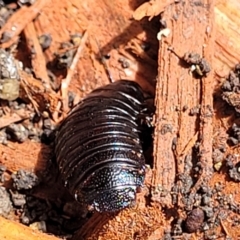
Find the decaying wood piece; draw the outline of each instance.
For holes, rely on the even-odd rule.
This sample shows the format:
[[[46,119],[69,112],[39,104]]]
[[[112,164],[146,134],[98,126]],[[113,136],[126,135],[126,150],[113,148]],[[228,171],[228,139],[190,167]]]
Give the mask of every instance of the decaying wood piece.
[[[71,240],[78,240],[80,239],[89,240],[112,239],[110,240],[131,239],[138,239],[151,240],[162,239],[163,234],[166,229],[163,223],[167,220],[164,217],[164,213],[159,211],[156,207],[141,208],[136,206],[135,208],[126,209],[118,213],[112,214],[114,213],[104,214],[95,213],[92,217],[74,236]],[[134,236],[137,235],[137,237]]]
[[[32,170],[36,172],[39,171],[44,171],[46,168],[50,154],[51,154],[51,150],[48,146],[34,142],[30,141],[27,141],[27,142],[23,144],[15,143],[9,143],[9,146],[5,146],[1,144],[0,145],[0,164],[6,166],[8,171],[12,173],[20,169]]]
[[[211,177],[213,173],[212,150],[213,142],[213,116],[214,112],[213,107],[213,99],[214,73],[213,69],[207,76],[202,78],[200,83],[201,85],[201,101],[200,124],[199,138],[200,142],[199,153],[202,172],[200,177],[198,181],[192,189],[191,194],[195,194],[195,193],[199,188],[200,184],[208,184]],[[202,50],[202,54],[205,59],[213,66],[214,59],[215,33],[215,25],[214,21],[215,17],[214,10],[214,1],[209,1],[210,4],[208,5],[209,9],[206,13],[208,19],[205,30],[204,43]]]
[[[160,41],[158,78],[156,92],[156,106],[154,144],[154,171],[152,183],[153,187],[152,192],[152,200],[160,202],[164,205],[171,206],[171,194],[172,188],[180,175],[184,173],[184,160],[186,156],[191,154],[192,148],[198,139],[201,143],[201,156],[200,160],[203,168],[211,168],[211,139],[212,129],[211,122],[212,98],[212,85],[213,77],[212,73],[205,77],[196,78],[195,74],[191,70],[191,66],[183,60],[183,56],[187,53],[197,53],[206,58],[210,65],[212,65],[213,47],[213,24],[214,22],[213,1],[205,0],[199,4],[195,4],[191,1],[182,2],[166,7],[161,19],[166,20],[167,29],[170,34],[167,36],[162,36]],[[204,170],[205,175],[210,172]],[[194,113],[193,109],[198,110]]]
[[[19,223],[8,220],[0,216],[0,239],[5,240],[3,239],[14,240],[58,240],[60,239],[54,236],[38,232],[40,231],[35,231],[30,228]]]

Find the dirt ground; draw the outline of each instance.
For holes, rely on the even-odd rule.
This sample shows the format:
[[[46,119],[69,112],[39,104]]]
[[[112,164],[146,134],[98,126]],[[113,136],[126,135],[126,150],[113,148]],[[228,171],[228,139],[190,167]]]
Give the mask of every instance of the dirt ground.
[[[81,0],[55,1],[47,0],[25,1],[20,0],[9,3],[0,2],[1,67],[0,114],[0,193],[0,238],[10,240],[19,239],[90,239],[133,240],[208,239],[240,239],[240,167],[239,152],[240,130],[239,114],[240,56],[239,32],[240,20],[240,5],[237,0],[226,1],[196,0],[189,1],[153,0],[149,1],[137,0]],[[154,127],[153,142],[147,161],[148,169],[143,189],[137,196],[137,205],[123,210],[118,213],[84,213],[64,188],[51,166],[53,151],[51,143],[51,133],[76,103],[95,88],[120,79],[136,80],[148,94],[153,96],[156,109],[152,122]],[[8,59],[14,58],[14,62],[3,60],[2,53]],[[20,62],[21,67],[15,67],[16,62]],[[8,70],[5,77],[3,65]]]

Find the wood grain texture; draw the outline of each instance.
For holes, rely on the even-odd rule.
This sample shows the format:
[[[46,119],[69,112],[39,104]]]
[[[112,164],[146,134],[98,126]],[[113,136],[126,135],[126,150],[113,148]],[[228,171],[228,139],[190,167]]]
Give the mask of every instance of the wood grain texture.
[[[211,118],[206,118],[206,112],[208,107],[212,108],[212,89],[213,75],[211,72],[206,78],[196,79],[190,70],[190,66],[183,61],[184,54],[190,52],[197,53],[206,58],[206,59],[212,67],[214,48],[213,40],[214,38],[214,14],[213,7],[214,2],[206,0],[197,5],[193,1],[181,2],[177,4],[168,6],[162,15],[167,24],[167,28],[170,29],[170,34],[166,37],[163,36],[160,42],[158,66],[158,77],[155,102],[156,106],[155,124],[154,165],[154,173],[152,183],[153,187],[152,194],[152,200],[161,202],[164,205],[171,206],[171,191],[179,175],[183,173],[184,169],[184,159],[191,150],[196,141],[192,141],[192,139],[198,140],[204,135],[202,141],[202,145],[206,155],[201,158],[208,162],[203,164],[211,167],[211,135],[212,131],[211,126]],[[201,115],[197,114],[193,116],[188,111],[193,108],[197,108],[201,109]],[[170,47],[173,51],[169,51]],[[188,147],[188,152],[185,151]]]

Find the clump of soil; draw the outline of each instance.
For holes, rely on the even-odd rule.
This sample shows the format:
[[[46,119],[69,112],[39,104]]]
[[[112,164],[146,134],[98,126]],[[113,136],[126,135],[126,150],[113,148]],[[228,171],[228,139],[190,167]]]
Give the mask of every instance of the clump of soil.
[[[8,181],[8,187],[1,186],[0,189],[1,194],[0,203],[0,215],[11,219],[17,217],[21,223],[39,231],[50,233],[60,237],[71,237],[75,231],[80,228],[83,223],[90,216],[82,216],[82,208],[70,195],[68,200],[59,197],[56,201],[40,197],[36,192],[37,187],[41,188],[44,183],[32,172],[24,170],[18,170]]]
[[[222,88],[223,94],[222,92],[222,97],[230,106],[234,107],[235,111],[238,113],[240,113],[239,95],[240,93],[240,64],[237,64],[234,69],[235,70],[230,71],[229,75],[224,83],[223,83]]]

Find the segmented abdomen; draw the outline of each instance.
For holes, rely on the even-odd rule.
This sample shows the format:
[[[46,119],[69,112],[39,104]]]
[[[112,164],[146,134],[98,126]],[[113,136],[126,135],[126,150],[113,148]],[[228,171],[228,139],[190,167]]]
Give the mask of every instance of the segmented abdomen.
[[[99,211],[115,211],[131,205],[135,200],[136,190],[142,185],[144,178],[145,170],[144,166],[145,162],[143,154],[141,142],[139,136],[140,131],[139,120],[139,115],[143,109],[144,98],[142,90],[138,84],[134,82],[125,80],[121,80],[97,89],[92,92],[75,107],[61,124],[57,132],[55,143],[55,152],[58,166],[63,180],[66,186],[79,202],[83,203]]]

